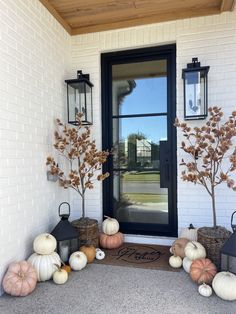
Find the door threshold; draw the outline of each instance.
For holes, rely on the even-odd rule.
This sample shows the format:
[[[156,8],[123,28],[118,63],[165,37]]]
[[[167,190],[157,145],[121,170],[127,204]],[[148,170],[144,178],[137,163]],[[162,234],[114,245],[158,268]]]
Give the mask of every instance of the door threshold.
[[[172,243],[176,240],[176,237],[170,237],[158,236],[154,236],[140,235],[124,234],[125,240],[125,242],[137,243],[144,244],[149,244],[166,245],[170,245],[171,247]]]

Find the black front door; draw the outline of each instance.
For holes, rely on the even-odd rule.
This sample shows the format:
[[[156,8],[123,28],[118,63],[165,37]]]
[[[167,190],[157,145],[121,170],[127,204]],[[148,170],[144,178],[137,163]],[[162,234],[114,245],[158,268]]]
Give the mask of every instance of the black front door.
[[[101,58],[102,74],[102,111],[103,149],[112,149],[113,153],[105,167],[110,174],[110,178],[104,181],[103,190],[104,215],[115,217],[119,222],[123,233],[161,235],[177,236],[176,179],[176,131],[173,125],[176,113],[175,98],[175,79],[176,75],[175,64],[175,45],[102,54]]]

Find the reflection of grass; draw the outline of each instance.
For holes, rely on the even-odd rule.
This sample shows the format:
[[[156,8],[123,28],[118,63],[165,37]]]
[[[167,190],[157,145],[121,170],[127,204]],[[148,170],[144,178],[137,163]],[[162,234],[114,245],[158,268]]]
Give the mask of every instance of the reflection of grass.
[[[140,172],[135,173],[126,173],[123,175],[124,181],[129,182],[136,181],[145,182],[143,183],[152,181],[159,182],[160,180],[160,174],[156,172]]]
[[[125,193],[123,194],[128,201],[134,203],[132,202],[145,203],[153,203],[166,202],[168,201],[167,196],[168,195],[156,194],[143,194],[137,193],[139,194],[133,193]]]

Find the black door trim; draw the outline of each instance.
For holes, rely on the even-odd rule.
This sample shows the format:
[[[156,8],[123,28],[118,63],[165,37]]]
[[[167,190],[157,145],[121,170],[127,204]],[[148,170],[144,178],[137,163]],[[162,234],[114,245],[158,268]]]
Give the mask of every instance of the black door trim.
[[[176,143],[176,130],[173,126],[176,115],[176,44],[162,46],[136,49],[101,54],[101,89],[102,111],[102,143],[103,149],[108,149],[112,147],[112,134],[108,131],[112,129],[112,85],[112,65],[143,61],[156,60],[166,58],[167,60],[167,66],[168,78],[167,82],[168,122],[168,139],[171,138],[171,144],[170,148],[171,152],[170,168],[171,172],[172,182],[169,192],[169,208],[172,208],[169,212],[169,225],[148,224],[149,230],[145,228],[138,224],[121,223],[121,231],[125,233],[148,235],[173,236],[177,236],[177,172]],[[113,196],[112,181],[112,159],[110,156],[108,162],[104,165],[103,170],[111,173],[110,177],[103,182],[103,211],[105,215],[112,216]]]

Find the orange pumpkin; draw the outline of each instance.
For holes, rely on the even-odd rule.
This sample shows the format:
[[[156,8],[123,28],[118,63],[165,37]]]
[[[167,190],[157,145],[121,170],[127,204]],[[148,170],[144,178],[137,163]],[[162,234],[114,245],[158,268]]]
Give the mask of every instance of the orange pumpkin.
[[[124,237],[122,233],[120,232],[117,233],[113,235],[107,235],[103,233],[100,234],[100,245],[102,248],[113,249],[120,247],[123,243],[124,241]]]
[[[185,256],[185,251],[184,251],[187,244],[190,240],[186,238],[179,238],[173,242],[172,247],[172,251],[175,256],[178,256],[182,258],[182,260]]]
[[[216,267],[212,262],[211,260],[207,258],[202,258],[204,259],[198,259],[193,261],[190,268],[190,275],[191,279],[199,284],[205,283],[210,284],[212,281],[217,272],[217,268]]]
[[[84,253],[85,254],[87,258],[87,262],[90,263],[92,263],[94,261],[96,254],[96,250],[94,246],[91,246],[85,245],[81,247],[80,246],[80,251]]]

